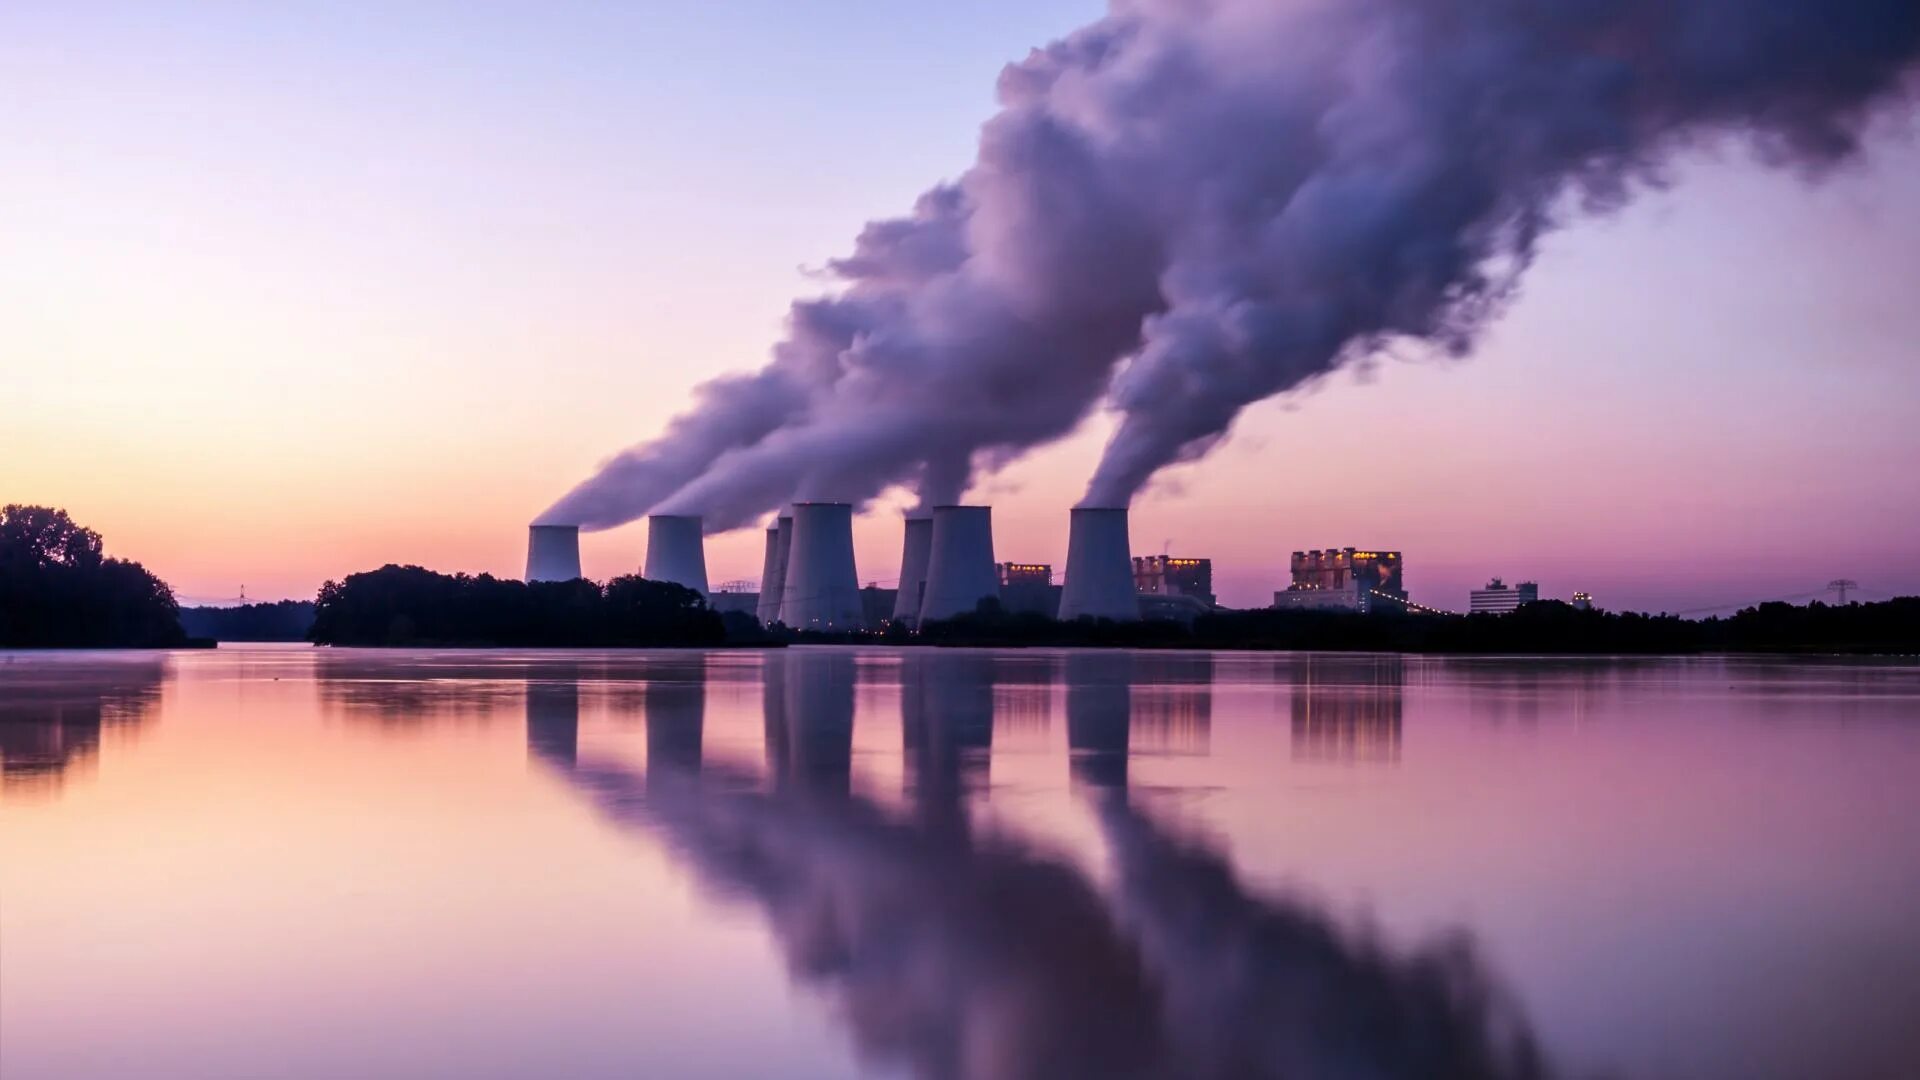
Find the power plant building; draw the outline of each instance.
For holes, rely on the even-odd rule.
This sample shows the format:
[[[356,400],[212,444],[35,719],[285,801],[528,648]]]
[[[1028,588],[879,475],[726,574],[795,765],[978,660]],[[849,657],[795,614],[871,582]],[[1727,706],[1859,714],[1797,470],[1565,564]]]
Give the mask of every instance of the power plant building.
[[[1514,586],[1509,586],[1496,576],[1484,589],[1471,590],[1469,614],[1507,614],[1526,604],[1539,600],[1539,589],[1537,584],[1532,582],[1521,582]]]
[[[1053,573],[1051,564],[1036,564],[1005,562],[997,565],[1000,601],[1004,610],[1012,614],[1041,614],[1051,618],[1059,611],[1061,587],[1053,583]]]
[[[1377,602],[1387,600],[1383,610],[1402,609],[1407,599],[1402,552],[1349,548],[1293,551],[1290,564],[1291,582],[1288,589],[1275,593],[1274,607],[1287,609],[1373,611]]]
[[[1212,587],[1212,568],[1210,559],[1175,557],[1160,555],[1133,558],[1133,571],[1136,593],[1148,596],[1180,596],[1198,599],[1208,606],[1217,604]]]

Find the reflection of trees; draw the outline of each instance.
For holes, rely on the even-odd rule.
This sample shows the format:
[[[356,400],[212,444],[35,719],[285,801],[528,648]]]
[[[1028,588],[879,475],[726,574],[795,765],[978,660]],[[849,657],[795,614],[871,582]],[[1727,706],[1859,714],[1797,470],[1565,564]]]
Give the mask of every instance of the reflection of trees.
[[[528,658],[467,653],[387,654],[376,652],[316,650],[314,676],[322,708],[354,721],[366,721],[397,728],[456,722],[483,722],[514,708],[528,683],[537,681],[578,682],[583,674],[583,660],[562,657]]]
[[[155,712],[167,673],[164,657],[148,656],[122,659],[50,657],[0,664],[0,796],[31,796],[55,791],[72,770],[96,760],[104,729],[141,724]]]
[[[1399,656],[1315,656],[1292,658],[1290,702],[1292,755],[1296,760],[1380,763],[1398,761],[1401,746],[1404,691],[1404,664]]]

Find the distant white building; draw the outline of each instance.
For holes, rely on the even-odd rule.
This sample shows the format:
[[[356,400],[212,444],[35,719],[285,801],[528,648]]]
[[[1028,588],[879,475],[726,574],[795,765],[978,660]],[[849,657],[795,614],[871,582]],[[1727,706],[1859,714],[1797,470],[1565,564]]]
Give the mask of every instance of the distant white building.
[[[1539,590],[1536,582],[1522,582],[1510,587],[1496,576],[1484,589],[1471,590],[1469,613],[1507,614],[1526,604],[1539,600]]]

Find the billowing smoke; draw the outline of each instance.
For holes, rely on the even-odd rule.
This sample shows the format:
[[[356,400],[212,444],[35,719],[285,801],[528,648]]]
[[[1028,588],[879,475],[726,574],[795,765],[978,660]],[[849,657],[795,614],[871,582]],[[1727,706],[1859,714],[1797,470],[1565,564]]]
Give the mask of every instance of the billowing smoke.
[[[1876,106],[1908,102],[1920,39],[1920,5],[1913,0],[1117,0],[1108,16],[1005,69],[999,113],[984,126],[977,162],[955,183],[929,191],[909,217],[869,224],[850,256],[831,265],[843,287],[835,295],[794,305],[789,333],[761,374],[720,379],[664,435],[621,456],[541,518],[603,528],[655,509],[705,515],[710,528],[732,528],[790,499],[868,500],[898,482],[916,486],[924,503],[954,502],[973,478],[1069,432],[1104,401],[1120,418],[1084,504],[1124,506],[1161,467],[1202,456],[1225,436],[1241,409],[1403,340],[1461,355],[1512,293],[1542,234],[1571,212],[1614,208],[1679,150],[1731,135],[1756,145],[1763,161],[1815,173],[1853,153]]]

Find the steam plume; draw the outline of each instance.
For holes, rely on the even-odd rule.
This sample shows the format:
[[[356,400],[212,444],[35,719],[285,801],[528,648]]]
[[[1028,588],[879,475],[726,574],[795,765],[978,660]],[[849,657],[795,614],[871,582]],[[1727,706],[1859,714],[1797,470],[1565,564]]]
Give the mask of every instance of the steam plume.
[[[1572,209],[1610,210],[1683,148],[1732,135],[1752,142],[1763,161],[1816,173],[1853,153],[1876,106],[1907,102],[1920,41],[1920,4],[1905,0],[1116,0],[1108,16],[1006,68],[975,164],[955,183],[930,190],[908,217],[869,224],[848,257],[832,264],[841,292],[794,305],[789,333],[761,374],[720,379],[661,437],[622,455],[541,518],[606,528],[650,510],[704,515],[710,528],[733,528],[790,499],[866,500],[898,482],[917,485],[924,504],[956,501],[973,476],[1069,432],[1105,400],[1121,417],[1084,504],[1124,506],[1161,467],[1201,457],[1225,436],[1241,409],[1403,339],[1462,355],[1512,294],[1541,237]]]

